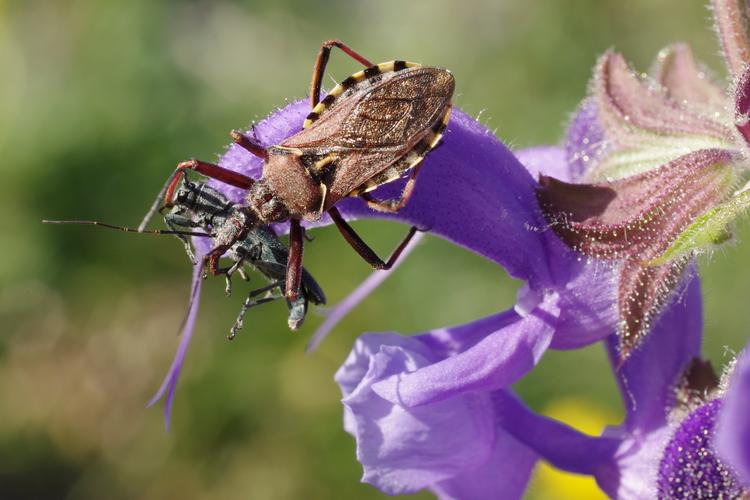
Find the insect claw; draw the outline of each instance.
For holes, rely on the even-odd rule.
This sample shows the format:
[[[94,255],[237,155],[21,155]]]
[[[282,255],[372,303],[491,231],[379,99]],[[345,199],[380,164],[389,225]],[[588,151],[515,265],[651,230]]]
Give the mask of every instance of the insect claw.
[[[228,336],[227,337],[228,340],[234,340],[242,326],[243,326],[243,322],[241,321],[237,321],[232,327]]]

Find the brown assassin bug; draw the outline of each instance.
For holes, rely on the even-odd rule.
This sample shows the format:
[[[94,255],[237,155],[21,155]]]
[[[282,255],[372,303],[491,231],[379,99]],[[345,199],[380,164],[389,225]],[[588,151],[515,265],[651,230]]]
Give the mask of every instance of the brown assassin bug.
[[[139,228],[143,229],[163,199],[165,209],[174,205],[174,193],[186,171],[191,170],[233,186],[248,190],[245,205],[236,207],[222,226],[213,228],[216,246],[204,257],[203,263],[213,275],[220,274],[219,258],[253,227],[290,220],[290,240],[285,289],[288,300],[296,301],[302,276],[303,232],[300,220],[313,221],[328,213],[346,240],[363,259],[376,269],[389,270],[418,229],[413,227],[385,262],[369,247],[343,218],[335,206],[344,197],[361,196],[372,209],[394,213],[406,204],[412,194],[422,158],[438,144],[449,119],[455,80],[449,70],[427,67],[404,61],[393,61],[375,65],[338,40],[329,40],[322,44],[314,66],[311,89],[311,111],[303,125],[303,130],[276,145],[266,148],[240,132],[232,131],[234,141],[264,161],[262,177],[258,180],[207,162],[192,160],[180,163],[168,180]],[[321,84],[332,47],[337,47],[367,68],[343,80],[320,102]],[[410,176],[399,199],[380,201],[368,193],[379,186],[397,179],[411,169]]]

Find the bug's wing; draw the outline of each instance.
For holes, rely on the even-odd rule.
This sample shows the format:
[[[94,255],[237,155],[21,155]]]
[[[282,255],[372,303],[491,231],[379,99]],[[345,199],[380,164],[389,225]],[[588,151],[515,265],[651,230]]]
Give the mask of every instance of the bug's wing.
[[[296,148],[318,153],[337,152],[345,153],[360,150],[371,150],[389,152],[397,156],[407,150],[427,132],[432,124],[439,119],[449,104],[454,90],[454,80],[449,71],[433,68],[417,68],[406,72],[385,74],[380,82],[370,85],[362,84],[360,89],[339,98],[311,126],[286,140],[279,146]]]
[[[337,158],[336,168],[329,174],[328,187],[328,195],[323,209],[327,210],[341,199],[362,186],[365,181],[381,173],[402,156],[404,151],[395,152],[379,150],[353,150],[346,154],[342,154]],[[393,179],[398,178],[400,174]]]

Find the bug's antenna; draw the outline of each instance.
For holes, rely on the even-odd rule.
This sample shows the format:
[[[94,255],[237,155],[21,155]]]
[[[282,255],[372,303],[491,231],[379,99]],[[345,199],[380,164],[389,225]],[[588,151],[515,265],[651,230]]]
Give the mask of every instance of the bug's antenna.
[[[176,169],[167,179],[147,213],[142,221],[139,225],[136,232],[145,232],[145,228],[152,217],[159,210],[168,189],[173,182],[177,175],[181,173],[182,169]]]
[[[143,230],[96,221],[90,220],[42,220],[42,223],[47,224],[63,224],[86,225],[94,225],[126,232],[150,234],[177,235],[205,237],[210,237],[211,235],[207,233],[171,230]]]

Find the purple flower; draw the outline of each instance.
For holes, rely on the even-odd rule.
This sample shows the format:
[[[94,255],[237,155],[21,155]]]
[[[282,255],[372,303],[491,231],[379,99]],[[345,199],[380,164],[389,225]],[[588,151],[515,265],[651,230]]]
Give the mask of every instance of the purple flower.
[[[747,351],[727,373],[730,382],[720,384],[709,363],[700,360],[701,326],[700,295],[696,280],[682,298],[665,313],[640,348],[621,364],[614,339],[609,340],[610,355],[627,412],[622,425],[606,429],[601,437],[593,438],[555,421],[534,413],[518,402],[514,414],[499,421],[505,430],[554,466],[570,472],[593,475],[602,489],[612,498],[634,500],[648,499],[741,498],[750,492],[750,470],[748,464],[750,445],[746,407],[750,392],[747,379],[750,372],[750,357]]]

